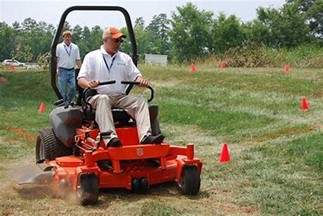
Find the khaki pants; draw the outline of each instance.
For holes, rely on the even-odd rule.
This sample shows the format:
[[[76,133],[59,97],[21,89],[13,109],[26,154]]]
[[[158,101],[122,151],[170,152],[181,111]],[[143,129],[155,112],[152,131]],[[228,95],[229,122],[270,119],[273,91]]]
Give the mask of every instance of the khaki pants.
[[[136,120],[137,128],[140,142],[145,135],[151,135],[151,131],[150,120],[149,114],[148,105],[144,97],[137,97],[130,95],[126,95],[110,96],[103,94],[99,94],[92,97],[89,102],[96,111],[95,115],[95,119],[99,127],[101,133],[106,133],[110,134],[110,138],[117,137],[114,125],[114,123],[111,108],[115,107],[124,109],[132,118]]]

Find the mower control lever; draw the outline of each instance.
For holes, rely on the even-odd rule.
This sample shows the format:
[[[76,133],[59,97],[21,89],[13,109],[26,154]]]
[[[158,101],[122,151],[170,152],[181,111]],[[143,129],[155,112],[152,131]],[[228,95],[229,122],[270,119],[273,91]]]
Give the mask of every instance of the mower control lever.
[[[140,82],[134,81],[121,81],[121,84],[136,85],[140,85]],[[151,102],[153,100],[154,96],[154,91],[152,87],[150,86],[145,87],[148,88],[150,90],[151,94],[149,100],[148,98],[148,102]]]
[[[99,85],[103,85],[114,84],[117,82],[114,80],[109,81],[99,82],[98,86]]]
[[[95,95],[96,93],[97,95],[97,91],[95,89],[87,88],[85,90],[84,88],[83,95],[83,100],[85,104],[88,104],[87,99],[88,98]],[[106,81],[100,82],[100,80],[98,85],[105,85],[114,84],[117,82],[114,80],[109,80],[111,81]],[[92,110],[92,107],[90,106],[91,108],[90,109]]]

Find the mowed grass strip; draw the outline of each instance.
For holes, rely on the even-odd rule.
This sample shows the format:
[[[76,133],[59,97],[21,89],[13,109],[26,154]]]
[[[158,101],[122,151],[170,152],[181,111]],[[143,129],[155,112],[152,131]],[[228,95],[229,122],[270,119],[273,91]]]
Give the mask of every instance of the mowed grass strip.
[[[242,152],[241,157],[241,162],[236,164],[238,166],[229,174],[229,179],[234,179],[241,178],[241,192],[240,197],[241,203],[257,203],[262,212],[274,215],[321,215],[323,210],[321,205],[323,184],[322,182],[323,160],[323,147],[322,143],[323,137],[323,133],[315,133],[287,143],[283,142],[275,145],[267,144],[257,146]]]
[[[222,70],[215,67],[202,68],[202,69],[195,73],[191,73],[188,66],[170,67],[169,68],[163,67],[143,66],[142,69],[146,77],[153,81],[158,81],[156,80],[171,82],[175,80],[180,80],[180,83],[184,83],[193,86],[208,88],[215,86],[220,86],[228,89],[239,90],[244,90],[252,92],[261,92],[265,91],[269,93],[272,92],[288,95],[296,95],[313,96],[320,95],[323,90],[322,83],[323,85],[323,78],[322,71],[318,69],[309,70],[298,69],[292,72],[288,75],[284,75],[281,68],[260,68],[256,69],[250,68],[229,68]]]
[[[144,76],[151,80],[156,91],[155,102],[159,104],[162,129],[169,139],[177,144],[196,143],[197,154],[204,162],[202,181],[201,196],[193,199],[177,196],[173,200],[169,197],[161,197],[159,202],[151,200],[134,204],[127,203],[127,199],[113,202],[109,205],[103,205],[103,209],[93,208],[91,212],[102,213],[117,206],[121,213],[131,212],[131,206],[136,205],[142,215],[152,211],[155,215],[172,215],[202,212],[237,215],[254,214],[289,215],[289,214],[314,215],[321,213],[319,200],[323,195],[319,193],[322,182],[322,141],[322,101],[323,91],[322,72],[318,70],[293,69],[291,75],[284,75],[281,68],[263,68],[251,69],[231,68],[220,70],[212,66],[198,66],[198,73],[191,73],[188,66],[171,66],[167,67],[141,66]],[[48,115],[56,98],[51,88],[48,72],[3,72],[9,83],[0,86],[0,138],[0,158],[3,162],[0,167],[0,177],[4,178],[6,169],[4,163],[17,160],[25,154],[32,154],[34,150],[34,142],[31,137],[36,136],[39,129],[48,126]],[[233,161],[223,166],[218,163],[219,144],[228,141]],[[304,95],[310,99],[311,107],[310,112],[302,113],[299,109],[299,98]],[[27,209],[26,200],[18,197],[18,203],[27,215],[33,213]],[[47,104],[46,113],[39,114],[37,108],[41,100]],[[3,203],[2,208],[9,212],[10,202],[6,208],[6,199],[0,198]],[[47,199],[33,203],[36,207],[51,201]],[[67,212],[80,208],[71,206]],[[64,206],[64,202],[60,202],[59,206]],[[11,199],[17,199],[15,195]]]

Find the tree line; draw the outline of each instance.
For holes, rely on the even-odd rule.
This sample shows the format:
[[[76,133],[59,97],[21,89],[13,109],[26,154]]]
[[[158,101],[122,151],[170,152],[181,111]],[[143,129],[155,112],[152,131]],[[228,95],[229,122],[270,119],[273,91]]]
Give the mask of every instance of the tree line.
[[[163,54],[168,56],[174,62],[183,62],[206,58],[212,56],[222,56],[242,47],[262,46],[274,49],[291,48],[307,45],[318,47],[323,47],[323,0],[287,0],[283,6],[278,9],[261,7],[257,9],[257,15],[255,19],[249,22],[243,22],[234,15],[225,16],[222,12],[216,16],[213,12],[199,9],[192,2],[176,9],[169,18],[164,14],[155,15],[147,26],[142,17],[135,19],[134,28],[138,49],[139,56],[143,57],[145,53]],[[27,18],[22,23],[14,22],[11,26],[4,22],[0,22],[0,60],[11,58],[26,62],[42,61],[47,58],[51,43],[55,30],[53,25]],[[82,58],[87,53],[98,48],[101,43],[103,29],[99,26],[90,27],[77,25],[73,27],[66,22],[64,28],[73,31],[73,42],[79,46]],[[122,51],[129,52],[131,47],[127,39],[122,46]],[[127,34],[125,26],[122,31]]]

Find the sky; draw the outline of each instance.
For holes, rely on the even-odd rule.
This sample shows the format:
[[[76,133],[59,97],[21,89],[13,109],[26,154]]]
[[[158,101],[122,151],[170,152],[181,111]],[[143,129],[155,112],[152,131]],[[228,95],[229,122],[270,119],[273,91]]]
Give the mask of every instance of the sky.
[[[182,0],[103,0],[32,0],[0,0],[0,20],[10,24],[16,21],[21,23],[24,19],[29,17],[37,21],[44,21],[49,24],[58,25],[60,17],[66,8],[76,5],[100,5],[121,6],[125,8],[129,13],[133,23],[136,18],[143,17],[146,25],[149,24],[153,16],[162,13],[166,13],[168,18],[171,18],[171,14],[176,11],[176,7],[185,5],[186,3],[191,2],[200,10],[212,11],[216,17],[221,12],[227,15],[233,14],[240,18],[243,22],[250,21],[256,17],[256,9],[259,7],[266,7],[279,8],[284,4],[285,0],[192,0],[190,1]],[[78,11],[72,11],[67,17],[67,21],[73,26],[77,25],[84,26],[93,26],[98,25],[102,27],[113,25],[121,27],[125,26],[124,18],[120,12],[100,12]]]

